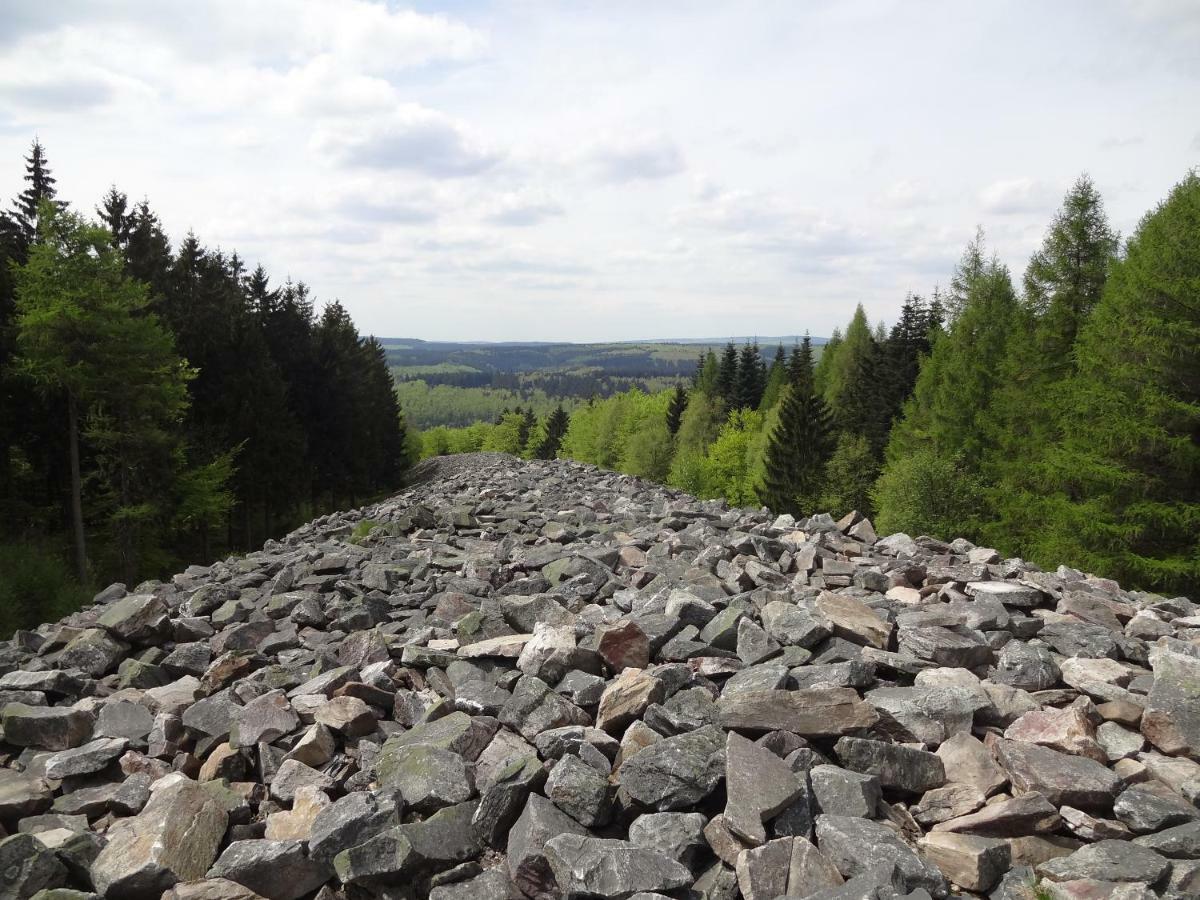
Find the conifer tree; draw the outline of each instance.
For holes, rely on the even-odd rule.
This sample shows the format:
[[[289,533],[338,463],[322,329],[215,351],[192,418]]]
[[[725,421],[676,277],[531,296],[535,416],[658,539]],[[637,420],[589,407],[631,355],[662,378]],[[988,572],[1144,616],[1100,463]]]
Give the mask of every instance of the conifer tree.
[[[193,373],[176,353],[170,335],[148,311],[147,289],[124,274],[122,259],[111,246],[106,232],[44,202],[37,212],[41,241],[32,247],[27,263],[18,270],[19,349],[22,369],[45,390],[64,395],[71,478],[71,502],[77,576],[86,581],[87,561],[81,440],[88,442],[94,467],[87,475],[96,503],[101,504],[124,572],[131,579],[137,574],[139,554],[157,542],[153,526],[169,517],[169,499],[182,472],[182,453],[178,425],[187,408],[187,383]]]
[[[739,353],[738,358],[732,405],[736,408],[758,409],[763,389],[763,373],[757,344],[747,342]]]
[[[667,411],[667,430],[673,438],[679,430],[682,418],[687,405],[688,391],[679,383],[674,390]]]
[[[1135,584],[1167,592],[1195,592],[1200,586],[1200,314],[1196,291],[1200,260],[1200,176],[1193,172],[1175,187],[1165,201],[1142,220],[1119,261],[1113,264],[1101,299],[1080,333],[1075,352],[1078,370],[1063,389],[1060,409],[1062,437],[1046,460],[1044,486],[1048,497],[1046,531],[1031,550],[1036,560],[1064,562]]]
[[[26,173],[24,177],[26,187],[17,199],[9,218],[15,223],[23,249],[29,247],[37,238],[39,217],[43,201],[49,201],[55,211],[65,209],[66,204],[56,200],[56,180],[50,172],[43,145],[35,139],[31,147],[30,153],[26,160]]]
[[[739,355],[737,349],[732,340],[727,343],[720,359],[715,386],[715,394],[728,405],[733,406],[736,402],[736,394],[738,382],[738,369]]]
[[[100,221],[112,236],[112,245],[123,253],[128,244],[132,230],[134,217],[128,206],[128,197],[118,190],[114,184],[102,200],[96,211]]]
[[[788,380],[788,369],[785,351],[782,345],[777,345],[776,351],[765,379],[763,393],[759,406],[764,411],[774,407],[778,402],[782,391]]]
[[[570,422],[570,418],[560,403],[548,417],[545,436],[534,452],[534,457],[538,459],[547,460],[556,458],[563,439],[567,432]]]
[[[793,354],[793,379],[786,390],[779,412],[778,422],[768,439],[761,500],[776,512],[798,514],[813,508],[820,493],[824,470],[830,451],[831,420],[824,401],[813,388],[811,340],[806,335],[799,350]]]

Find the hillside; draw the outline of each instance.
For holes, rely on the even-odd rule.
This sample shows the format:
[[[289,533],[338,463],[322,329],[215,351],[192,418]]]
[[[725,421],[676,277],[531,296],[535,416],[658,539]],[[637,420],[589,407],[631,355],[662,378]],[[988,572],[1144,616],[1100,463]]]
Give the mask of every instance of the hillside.
[[[251,554],[180,572],[167,582],[107,588],[88,609],[0,644],[4,768],[0,768],[0,894],[20,898],[314,898],[581,898],[745,900],[986,896],[996,898],[1195,897],[1200,890],[1200,614],[1191,600],[1136,593],[1065,567],[1049,573],[963,541],[876,535],[869,520],[773,517],[568,461],[524,462],[504,455],[462,455],[420,463],[407,490],[372,507],[324,516]]]

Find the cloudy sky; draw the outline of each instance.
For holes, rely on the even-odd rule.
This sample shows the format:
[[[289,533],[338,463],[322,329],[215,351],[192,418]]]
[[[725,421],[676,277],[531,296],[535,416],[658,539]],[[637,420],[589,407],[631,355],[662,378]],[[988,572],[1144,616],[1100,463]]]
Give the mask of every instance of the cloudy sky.
[[[863,302],[872,318],[892,320],[905,293],[942,284],[977,223],[1018,276],[1066,188],[1084,170],[1093,176],[1123,234],[1200,158],[1200,5],[1192,0],[746,2],[463,0],[405,5],[360,0],[0,1],[0,201],[20,190],[20,161],[35,133],[45,143],[64,198],[89,209],[112,182],[135,198],[148,197],[176,240],[191,227],[203,241],[310,284],[319,299],[342,298],[364,332],[435,339],[604,339],[828,332]]]

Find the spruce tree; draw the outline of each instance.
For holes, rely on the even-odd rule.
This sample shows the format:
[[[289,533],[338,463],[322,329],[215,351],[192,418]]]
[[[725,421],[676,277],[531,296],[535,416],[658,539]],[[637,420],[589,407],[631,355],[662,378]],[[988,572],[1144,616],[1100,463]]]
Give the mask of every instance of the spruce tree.
[[[727,343],[719,361],[715,389],[715,394],[729,406],[736,406],[736,394],[738,382],[738,369],[739,355],[737,349],[732,340]]]
[[[537,447],[534,453],[535,458],[545,460],[556,458],[564,436],[565,436],[570,423],[570,418],[560,403],[552,412],[547,420],[545,437]]]
[[[133,227],[134,215],[129,209],[127,196],[113,185],[109,190],[96,210],[101,222],[112,236],[112,243],[115,248],[124,252],[128,244]]]
[[[679,430],[682,418],[687,405],[688,391],[679,383],[674,390],[667,411],[667,426],[669,434],[674,437]]]
[[[831,419],[824,401],[813,388],[811,340],[806,335],[799,351],[793,354],[793,380],[789,383],[779,410],[778,422],[768,438],[761,500],[771,509],[780,513],[802,514],[806,510],[811,512],[820,494],[825,466],[831,450]]]
[[[16,226],[22,246],[26,248],[34,242],[37,237],[39,216],[43,201],[49,201],[54,209],[60,211],[65,208],[65,204],[55,199],[57,194],[56,180],[51,173],[43,147],[39,141],[35,139],[31,147],[30,154],[26,159],[25,190],[18,196],[10,217]]]
[[[762,397],[758,407],[764,411],[774,407],[779,401],[781,392],[788,381],[788,369],[785,351],[782,345],[778,345],[769,369],[767,372]]]
[[[749,342],[744,345],[738,356],[732,406],[741,409],[757,409],[760,402],[763,388],[763,375],[758,346]]]

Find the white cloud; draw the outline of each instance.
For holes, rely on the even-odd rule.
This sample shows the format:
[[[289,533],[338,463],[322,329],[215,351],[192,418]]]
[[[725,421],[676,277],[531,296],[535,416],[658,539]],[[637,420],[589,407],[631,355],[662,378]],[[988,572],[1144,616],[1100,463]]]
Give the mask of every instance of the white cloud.
[[[981,190],[979,196],[980,205],[985,212],[1003,215],[1043,211],[1052,206],[1056,199],[1056,193],[1038,180],[1028,177],[997,180]]]
[[[674,141],[663,135],[648,135],[629,138],[607,139],[590,150],[589,158],[601,179],[612,182],[626,182],[667,178],[682,173],[685,168],[684,156]]]
[[[313,139],[314,148],[348,167],[381,170],[411,170],[431,177],[442,178],[478,175],[500,162],[501,155],[472,134],[459,122],[439,112],[413,104],[408,104],[387,115],[362,124],[350,122],[324,127]]]
[[[942,283],[978,223],[1012,271],[1020,271],[1067,187],[1083,169],[1092,173],[1116,227],[1125,234],[1197,159],[1200,137],[1188,111],[1200,107],[1200,61],[1192,38],[1200,7],[1189,0],[1103,3],[1081,19],[1071,4],[1031,4],[1017,13],[1001,5],[950,20],[939,7],[861,0],[830,6],[749,0],[749,4],[568,4],[531,0],[406,5],[394,0],[58,0],[36,4],[8,2],[0,21],[0,208],[23,187],[21,161],[35,133],[45,142],[64,198],[88,211],[110,184],[149,200],[176,239],[192,226],[205,242],[262,262],[276,279],[304,278],[320,298],[340,296],[366,332],[448,338],[600,338],[785,331],[827,334],[861,299],[873,317],[894,315],[905,293]],[[1059,52],[1063,32],[1079,37],[1069,60]]]
[[[496,225],[515,227],[533,226],[565,214],[563,206],[544,193],[531,191],[505,193],[489,204],[484,215],[485,220]]]

